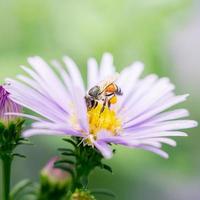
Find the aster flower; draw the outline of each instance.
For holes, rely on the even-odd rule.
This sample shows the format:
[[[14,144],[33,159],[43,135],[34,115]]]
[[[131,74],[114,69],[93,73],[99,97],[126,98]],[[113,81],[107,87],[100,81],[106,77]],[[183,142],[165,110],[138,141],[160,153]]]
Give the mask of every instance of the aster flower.
[[[159,78],[154,73],[143,78],[140,78],[144,65],[140,62],[135,62],[120,72],[116,84],[123,92],[123,96],[117,96],[117,103],[111,105],[111,107],[106,106],[102,112],[103,105],[100,101],[97,106],[91,109],[87,109],[85,97],[89,89],[116,73],[112,57],[109,53],[105,53],[99,66],[94,58],[88,59],[87,87],[85,87],[80,71],[74,61],[68,57],[63,57],[64,66],[53,60],[51,68],[41,57],[32,57],[27,60],[32,68],[22,66],[23,70],[30,76],[18,75],[18,80],[8,79],[6,88],[10,94],[10,98],[15,102],[35,112],[41,116],[30,115],[21,115],[35,120],[31,129],[25,131],[23,135],[27,137],[39,134],[50,135],[68,135],[83,138],[83,142],[87,145],[91,145],[96,148],[107,158],[112,157],[112,150],[109,144],[119,144],[129,147],[142,149],[156,153],[165,158],[169,155],[161,149],[163,143],[173,146],[177,143],[169,137],[178,136],[187,136],[187,134],[179,130],[190,128],[197,126],[197,121],[181,119],[189,115],[186,109],[168,110],[173,106],[186,100],[188,94],[176,96],[173,91],[175,87],[168,78]]]

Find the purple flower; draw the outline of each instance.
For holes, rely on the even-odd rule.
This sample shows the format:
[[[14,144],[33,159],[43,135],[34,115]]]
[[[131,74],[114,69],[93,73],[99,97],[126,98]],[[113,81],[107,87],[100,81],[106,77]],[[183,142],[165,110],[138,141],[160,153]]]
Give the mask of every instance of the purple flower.
[[[7,123],[8,122],[16,118],[15,116],[7,114],[8,113],[14,112],[16,113],[20,113],[22,109],[21,106],[12,101],[9,97],[9,93],[5,90],[3,86],[0,86],[0,120]]]
[[[182,119],[189,115],[186,109],[168,110],[173,106],[186,100],[189,95],[184,95],[176,96],[173,91],[175,87],[168,78],[159,78],[154,74],[149,75],[144,78],[140,78],[144,65],[140,62],[136,62],[122,70],[115,84],[121,88],[123,95],[117,97],[118,103],[112,104],[110,109],[106,106],[102,113],[102,104],[100,101],[97,107],[88,110],[85,101],[85,96],[88,90],[108,77],[115,74],[115,68],[113,64],[113,57],[109,54],[105,52],[99,67],[95,59],[92,58],[88,60],[87,89],[85,86],[81,74],[73,60],[68,57],[63,58],[64,64],[63,68],[57,61],[52,62],[53,69],[43,60],[39,57],[32,57],[27,60],[32,68],[22,66],[23,69],[29,76],[18,75],[19,80],[7,79],[8,84],[6,88],[11,95],[11,99],[22,106],[30,109],[40,115],[40,117],[25,115],[37,121],[32,124],[32,128],[24,132],[25,137],[39,134],[52,135],[65,135],[82,137],[85,144],[94,146],[107,158],[112,157],[112,150],[109,144],[120,144],[125,146],[147,150],[156,153],[163,157],[167,158],[168,154],[161,149],[163,143],[173,146],[177,143],[169,136],[187,136],[187,134],[180,130],[198,126],[196,121]]]

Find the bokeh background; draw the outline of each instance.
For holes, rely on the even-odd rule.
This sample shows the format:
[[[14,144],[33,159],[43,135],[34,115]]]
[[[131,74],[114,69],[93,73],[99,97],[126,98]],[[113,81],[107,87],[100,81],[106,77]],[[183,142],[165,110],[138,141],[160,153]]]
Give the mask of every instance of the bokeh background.
[[[200,97],[199,90],[200,82],[199,78],[200,74],[200,1],[184,0],[102,0],[75,0],[47,0],[43,1],[39,0],[0,0],[0,79],[2,83],[5,78],[22,72],[18,65],[26,65],[26,57],[34,55],[40,55],[49,61],[53,59],[62,59],[62,55],[70,55],[78,64],[83,74],[86,74],[86,59],[91,56],[96,57],[99,61],[104,51],[111,52],[114,56],[115,64],[119,71],[133,61],[140,60],[146,64],[145,73],[156,73],[162,76],[169,76],[176,85],[176,94],[190,93],[191,95],[188,101],[181,106],[190,109],[192,119],[200,120],[200,108],[199,103]],[[170,153],[170,158],[165,160],[148,152],[140,150],[132,150],[118,147],[116,156],[107,162],[113,166],[114,175],[97,169],[90,178],[91,188],[108,188],[117,194],[119,200],[190,200],[200,200],[200,128],[188,131],[190,136],[186,138],[177,138],[178,144],[176,148],[163,147]],[[39,171],[51,156],[58,155],[57,147],[64,145],[59,138],[38,136],[30,139],[35,145],[21,148],[17,150],[27,155],[27,159],[17,159],[14,163],[12,173],[12,185],[24,178],[28,177],[36,182],[39,177]],[[105,200],[105,197],[99,197],[99,200]]]

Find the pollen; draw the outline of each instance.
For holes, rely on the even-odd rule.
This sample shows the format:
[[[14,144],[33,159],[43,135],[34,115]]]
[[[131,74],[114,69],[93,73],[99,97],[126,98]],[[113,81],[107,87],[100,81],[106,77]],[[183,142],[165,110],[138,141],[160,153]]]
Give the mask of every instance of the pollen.
[[[93,108],[87,112],[88,116],[89,126],[90,132],[94,137],[95,139],[97,132],[99,132],[101,130],[105,130],[110,131],[113,135],[117,135],[117,133],[121,128],[121,121],[117,116],[114,110],[112,110],[107,107],[106,106],[103,112],[101,112],[102,110],[103,105],[99,103],[97,106],[98,107]]]

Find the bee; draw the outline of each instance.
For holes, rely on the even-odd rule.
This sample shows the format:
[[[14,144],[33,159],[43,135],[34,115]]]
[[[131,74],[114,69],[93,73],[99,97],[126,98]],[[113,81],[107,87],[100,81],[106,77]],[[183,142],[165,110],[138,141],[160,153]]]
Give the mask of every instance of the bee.
[[[117,98],[116,95],[123,95],[122,91],[121,90],[117,85],[115,82],[117,79],[119,75],[117,74],[114,75],[109,77],[102,81],[97,85],[93,87],[90,89],[85,97],[86,103],[88,110],[89,110],[96,107],[99,103],[101,103],[103,104],[102,108],[100,112],[101,113],[102,113],[107,105],[109,109],[111,106],[111,104],[115,104],[117,102]]]

